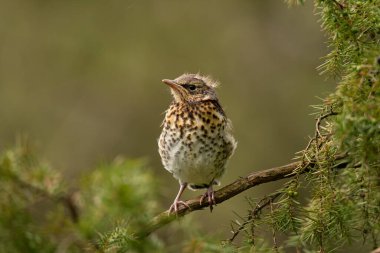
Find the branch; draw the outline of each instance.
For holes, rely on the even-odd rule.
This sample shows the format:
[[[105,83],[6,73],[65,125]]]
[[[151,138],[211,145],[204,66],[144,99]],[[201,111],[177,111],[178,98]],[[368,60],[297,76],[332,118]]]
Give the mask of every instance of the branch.
[[[341,2],[340,4],[337,0],[333,0],[334,4],[335,4],[341,9],[339,10],[343,10],[345,7]]]
[[[232,237],[227,241],[230,243],[237,237],[239,233],[245,229],[245,228],[253,219],[258,217],[261,210],[267,206],[271,203],[277,198],[281,195],[281,192],[276,192],[275,194],[268,196],[265,197],[258,202],[256,206],[253,210],[249,212],[247,219],[235,230],[234,228],[232,231]]]
[[[299,174],[303,174],[316,164],[312,162],[305,163],[301,161],[297,161],[286,165],[265,170],[251,173],[245,177],[240,178],[228,185],[215,192],[215,200],[217,204],[221,203],[235,196],[244,191],[253,187],[264,183],[271,182],[295,176],[294,170],[302,168],[299,172]],[[186,203],[190,208],[183,206],[175,213],[170,214],[168,210],[154,217],[150,223],[141,231],[137,234],[137,238],[145,237],[161,227],[169,223],[179,217],[181,217],[195,211],[208,207],[208,203],[204,202],[200,203],[200,197],[186,201]]]
[[[306,162],[304,161],[298,161],[285,165],[251,173],[245,177],[241,177],[232,183],[222,188],[215,192],[215,200],[217,204],[221,203],[255,186],[266,183],[293,177],[310,171],[316,163],[315,161]],[[156,230],[178,218],[186,215],[194,211],[201,210],[209,206],[209,204],[204,202],[200,203],[200,197],[186,201],[186,203],[190,208],[182,205],[176,213],[169,213],[169,210],[163,212],[152,219],[150,223],[135,235],[138,238],[142,238],[147,236]],[[334,168],[337,169],[344,168],[349,164],[343,160],[342,162],[337,164]],[[335,157],[335,162],[346,157],[346,154],[340,154]]]
[[[302,160],[278,167],[251,173],[245,177],[240,178],[228,185],[215,192],[215,200],[216,204],[221,203],[253,187],[264,183],[271,182],[300,175],[311,170],[317,162],[303,159]],[[174,213],[170,213],[169,210],[163,212],[152,219],[149,224],[135,235],[139,238],[146,237],[156,230],[178,218],[188,214],[188,213],[199,210],[209,206],[207,202],[200,203],[200,195],[198,198],[186,201],[187,206],[181,206],[178,211]],[[330,108],[330,111],[318,117],[316,123],[316,128],[315,137],[311,139],[305,150],[308,150],[314,140],[318,147],[318,139],[323,136],[320,132],[321,122],[330,116],[338,114]],[[335,165],[333,169],[339,169],[344,168],[349,164],[344,160]],[[335,157],[335,161],[345,158],[347,154],[340,154]],[[269,201],[265,206],[269,204]]]
[[[73,223],[78,223],[79,219],[79,211],[77,206],[73,198],[74,192],[72,193],[66,193],[68,194],[60,193],[55,195],[49,192],[42,188],[40,188],[23,180],[17,176],[18,175],[11,173],[13,174],[9,175],[16,184],[17,184],[22,188],[27,189],[34,193],[35,194],[51,200],[55,202],[60,203],[67,208],[70,218]]]

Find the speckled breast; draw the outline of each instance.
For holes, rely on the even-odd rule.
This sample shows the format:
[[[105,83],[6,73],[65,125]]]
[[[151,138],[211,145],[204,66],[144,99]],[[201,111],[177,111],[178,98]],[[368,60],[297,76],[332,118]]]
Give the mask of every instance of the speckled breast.
[[[161,156],[164,167],[173,174],[174,177],[193,186],[205,186],[215,183],[222,175],[224,171],[226,162],[231,155],[235,147],[235,142],[229,130],[229,122],[217,101],[202,101],[204,102],[191,104],[174,102],[167,111],[163,124],[163,130],[159,139],[159,152]]]

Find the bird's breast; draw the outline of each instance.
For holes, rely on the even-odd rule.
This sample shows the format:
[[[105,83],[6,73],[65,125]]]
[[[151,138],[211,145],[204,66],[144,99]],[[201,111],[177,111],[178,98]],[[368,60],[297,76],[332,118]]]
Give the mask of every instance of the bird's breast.
[[[226,130],[228,122],[223,113],[217,110],[211,105],[207,106],[184,108],[171,106],[167,112],[163,125],[163,131],[159,140],[159,148],[163,163],[166,169],[173,173],[175,177],[183,181],[199,183],[210,183],[203,181],[211,180],[217,176],[219,176],[223,173],[226,161],[233,151],[233,144],[229,139],[229,134]]]

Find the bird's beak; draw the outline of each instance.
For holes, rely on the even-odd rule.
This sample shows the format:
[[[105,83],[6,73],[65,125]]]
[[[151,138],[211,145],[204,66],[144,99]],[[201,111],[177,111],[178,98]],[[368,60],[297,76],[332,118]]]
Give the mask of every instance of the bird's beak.
[[[167,79],[163,79],[162,82],[166,84],[172,88],[173,89],[177,91],[179,91],[179,84],[178,84],[173,80]]]

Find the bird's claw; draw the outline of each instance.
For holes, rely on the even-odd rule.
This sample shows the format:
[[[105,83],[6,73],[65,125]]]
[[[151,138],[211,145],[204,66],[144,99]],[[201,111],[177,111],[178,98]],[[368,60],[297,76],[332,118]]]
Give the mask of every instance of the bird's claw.
[[[200,204],[202,204],[205,198],[207,197],[208,203],[209,203],[210,211],[211,213],[213,209],[213,206],[216,206],[217,203],[216,203],[214,190],[212,188],[208,188],[208,190],[201,196],[200,200]]]
[[[181,204],[186,207],[190,209],[190,207],[186,202],[178,200],[175,200],[171,206],[170,206],[169,210],[169,214],[174,213],[172,212],[177,213],[179,209],[179,205]]]

